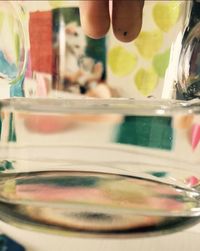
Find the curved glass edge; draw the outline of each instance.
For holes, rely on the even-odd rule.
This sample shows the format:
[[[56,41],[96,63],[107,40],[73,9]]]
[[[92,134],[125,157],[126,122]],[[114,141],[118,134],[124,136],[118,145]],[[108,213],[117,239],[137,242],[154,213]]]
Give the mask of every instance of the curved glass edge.
[[[25,74],[27,64],[28,54],[27,56],[28,48],[28,43],[26,31],[24,24],[22,14],[23,16],[22,11],[23,11],[17,2],[13,1],[9,1],[12,7],[15,11],[19,21],[21,28],[24,44],[23,43],[24,49],[24,58],[23,63],[21,69],[21,70],[18,74],[18,76],[9,84],[15,85],[20,82],[23,81]]]
[[[63,113],[68,112],[72,113],[74,112],[83,113],[87,112],[98,113],[115,113],[115,112],[128,115],[147,115],[170,116],[176,114],[180,112],[183,114],[200,114],[200,99],[195,99],[190,101],[168,100],[138,100],[127,98],[112,98],[106,99],[84,98],[71,99],[53,98],[21,98],[13,98],[0,100],[0,108],[5,107],[9,108],[13,110],[18,110],[31,111],[53,113]]]

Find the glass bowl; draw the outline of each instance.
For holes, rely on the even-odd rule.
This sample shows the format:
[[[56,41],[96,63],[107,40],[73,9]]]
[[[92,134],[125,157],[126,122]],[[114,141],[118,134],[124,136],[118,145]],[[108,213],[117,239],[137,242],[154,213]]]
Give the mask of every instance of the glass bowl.
[[[189,102],[171,101],[136,101],[132,99],[96,99],[88,98],[67,100],[63,99],[39,99],[18,98],[1,100],[0,187],[0,212],[2,224],[0,229],[7,234],[12,233],[10,229],[14,227],[22,231],[36,232],[51,238],[71,236],[93,238],[120,238],[157,235],[179,231],[194,225],[200,221],[199,193],[200,175],[199,167],[200,159],[199,154],[200,142],[200,104],[197,99]]]

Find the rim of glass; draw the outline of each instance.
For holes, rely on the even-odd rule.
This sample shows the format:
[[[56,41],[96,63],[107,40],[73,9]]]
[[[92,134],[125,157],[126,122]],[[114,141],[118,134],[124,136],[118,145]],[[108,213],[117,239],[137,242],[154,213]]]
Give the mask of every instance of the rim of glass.
[[[196,99],[188,101],[174,100],[160,100],[162,99],[154,100],[137,100],[129,98],[114,98],[106,99],[86,98],[86,97],[74,99],[54,98],[25,98],[12,98],[8,99],[0,100],[0,109],[5,108],[14,111],[36,112],[39,113],[54,113],[58,114],[67,113],[92,113],[99,114],[97,113],[112,114],[119,113],[123,115],[131,115],[144,116],[142,115],[151,116],[171,116],[178,113],[185,114],[200,114],[200,100]]]

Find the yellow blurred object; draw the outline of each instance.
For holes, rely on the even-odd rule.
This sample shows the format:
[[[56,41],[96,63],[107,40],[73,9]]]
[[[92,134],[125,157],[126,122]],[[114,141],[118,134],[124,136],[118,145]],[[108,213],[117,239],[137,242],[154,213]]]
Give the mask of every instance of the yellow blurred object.
[[[159,50],[161,47],[163,43],[163,33],[158,30],[154,31],[156,30],[148,32],[146,31],[141,32],[137,39],[135,40],[135,44],[138,50],[142,57],[149,59],[153,57]]]
[[[156,24],[162,31],[167,32],[172,28],[174,27],[178,20],[180,12],[180,3],[177,1],[173,1],[169,3],[158,3],[154,6],[153,13],[154,20]]]
[[[119,46],[112,48],[109,53],[108,61],[109,65],[110,66],[113,73],[119,77],[122,77],[131,73],[133,70],[135,66],[137,61],[136,57],[125,48],[120,46]]]
[[[151,94],[157,85],[158,81],[158,77],[156,73],[152,68],[148,69],[144,69],[142,68],[140,69],[139,69],[135,76],[135,84],[138,90],[142,95],[147,96]]]

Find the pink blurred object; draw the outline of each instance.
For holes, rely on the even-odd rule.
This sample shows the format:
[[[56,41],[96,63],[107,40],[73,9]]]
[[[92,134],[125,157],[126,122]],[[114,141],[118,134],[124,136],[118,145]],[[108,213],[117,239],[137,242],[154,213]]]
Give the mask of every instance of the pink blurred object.
[[[197,177],[193,176],[189,177],[186,179],[187,186],[188,185],[192,187],[198,185],[200,181],[199,180]]]
[[[29,78],[33,77],[32,76],[32,66],[31,62],[30,51],[28,55],[28,60],[26,70],[25,76]]]
[[[40,74],[38,73],[36,74],[37,88],[37,95],[40,97],[46,97],[48,94],[48,87],[47,78],[46,80],[44,74]]]
[[[200,139],[200,124],[195,124],[192,126],[191,133],[191,139],[192,149],[195,150],[199,143]]]

